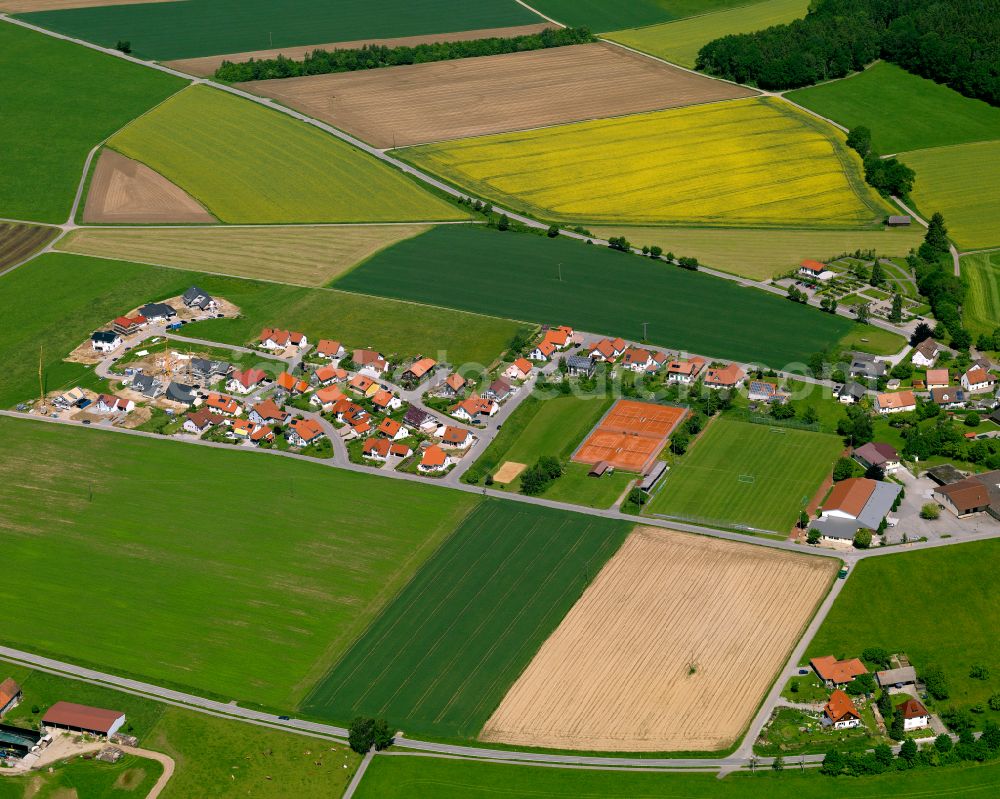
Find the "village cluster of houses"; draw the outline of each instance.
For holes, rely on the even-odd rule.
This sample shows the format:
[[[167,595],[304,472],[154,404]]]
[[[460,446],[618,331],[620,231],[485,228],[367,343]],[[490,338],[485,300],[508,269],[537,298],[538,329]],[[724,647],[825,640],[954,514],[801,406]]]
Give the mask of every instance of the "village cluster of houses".
[[[123,315],[114,319],[108,329],[96,331],[91,336],[91,347],[96,353],[107,354],[115,352],[124,344],[125,337],[136,334],[153,322],[170,322],[178,316],[178,310],[171,304],[164,302],[146,304],[131,316]],[[214,313],[218,308],[219,303],[216,299],[196,286],[192,286],[180,296],[180,303],[188,310],[194,312]]]

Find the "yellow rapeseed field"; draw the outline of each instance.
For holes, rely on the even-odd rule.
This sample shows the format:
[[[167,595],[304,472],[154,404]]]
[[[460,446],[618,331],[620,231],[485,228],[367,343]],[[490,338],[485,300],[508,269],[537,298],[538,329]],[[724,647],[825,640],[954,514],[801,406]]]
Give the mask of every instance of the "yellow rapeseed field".
[[[566,222],[606,222],[853,227],[871,225],[891,210],[863,181],[859,159],[844,146],[841,133],[776,98],[762,97],[407,148],[403,154],[418,165],[497,202],[546,218]]]

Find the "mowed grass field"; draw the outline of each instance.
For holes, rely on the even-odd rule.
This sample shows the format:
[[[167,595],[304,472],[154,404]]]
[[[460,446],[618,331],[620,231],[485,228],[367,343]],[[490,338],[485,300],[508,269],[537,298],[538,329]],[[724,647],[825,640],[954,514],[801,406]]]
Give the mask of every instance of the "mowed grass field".
[[[719,228],[630,227],[620,226],[592,227],[592,232],[603,239],[623,235],[636,246],[657,245],[676,255],[693,256],[708,267],[761,281],[796,268],[803,259],[826,260],[843,253],[872,248],[882,255],[905,255],[922,242],[923,229],[919,227],[844,231],[824,230]]]
[[[642,336],[645,321],[649,342],[712,356],[744,361],[760,360],[776,367],[803,360],[844,336],[854,323],[727,280],[560,237],[552,240],[526,235],[511,235],[463,226],[443,226],[387,249],[339,279],[334,285],[339,289],[371,293],[541,323],[567,324],[584,331],[634,340]]]
[[[1000,193],[995,189],[1000,181],[1000,141],[990,141],[919,150],[902,154],[901,160],[916,171],[917,176],[911,196],[921,214],[927,218],[936,211],[944,215],[950,236],[960,250],[983,248],[1000,245]]]
[[[62,224],[67,220],[88,152],[107,136],[184,86],[186,81],[13,25],[4,24],[0,26],[0,107],[0,141],[4,142],[2,177],[0,181],[0,217]]]
[[[961,272],[968,286],[968,293],[963,308],[963,322],[974,335],[982,333],[991,334],[1000,324],[1000,251],[963,256],[961,260]]]
[[[147,229],[78,229],[59,242],[58,249],[78,254],[95,256],[307,286],[323,286],[367,257],[399,241],[426,231],[429,227],[420,225],[337,225],[339,226],[169,228]]]
[[[94,370],[63,360],[74,348],[115,317],[145,303],[178,295],[193,284],[233,302],[242,309],[240,318],[199,322],[185,326],[185,335],[241,346],[257,336],[265,325],[301,330],[314,340],[330,337],[344,342],[347,347],[374,347],[388,354],[426,354],[458,364],[469,362],[491,364],[518,331],[517,322],[335,291],[263,282],[59,253],[46,254],[0,278],[0,316],[5,322],[5,335],[0,341],[0,360],[4,365],[4,378],[0,383],[0,409],[38,396],[38,355],[42,354],[45,390],[66,389],[80,382],[91,385]],[[40,286],[45,286],[45,302],[32,302]]]
[[[599,32],[615,30],[620,28],[652,24],[666,20],[683,18],[746,3],[754,0],[629,0],[623,3],[612,0],[532,0],[532,7],[547,16],[567,25],[588,27]]]
[[[983,101],[966,97],[946,86],[910,73],[889,62],[879,62],[863,72],[844,79],[786,93],[789,99],[849,128],[863,125],[871,129],[873,147],[881,154],[885,154],[1000,138],[1000,109]]]
[[[756,3],[751,1],[734,7],[717,10],[687,19],[610,32],[607,37],[622,44],[687,67],[694,67],[699,50],[707,43],[723,36],[753,32],[804,17],[809,9],[810,0],[764,0]]]
[[[836,781],[819,773],[817,769],[785,770],[778,775],[765,768],[754,774],[734,773],[721,780],[713,774],[679,773],[653,773],[641,771],[570,769],[490,763],[485,761],[440,759],[418,756],[375,756],[355,795],[359,799],[534,799],[541,796],[562,799],[594,799],[613,796],[634,799],[868,799],[914,799],[931,796],[960,796],[966,799],[986,799],[1000,788],[1000,763],[908,771]]]
[[[8,619],[3,634],[7,645],[164,684],[185,686],[199,692],[287,709],[299,701],[476,505],[477,497],[416,483],[384,480],[307,463],[5,418],[0,419],[0,468],[7,477],[0,489],[7,572],[3,590],[9,600],[32,593],[32,613]]]
[[[944,670],[951,697],[941,705],[963,707],[982,702],[985,712],[974,716],[979,724],[990,718],[1000,722],[1000,712],[990,710],[986,701],[1000,690],[1000,639],[986,631],[996,630],[1000,624],[1000,611],[995,592],[995,565],[1000,553],[1000,541],[989,540],[865,560],[855,565],[845,587],[808,648],[805,658],[830,654],[856,657],[867,646],[880,646],[892,652],[905,652],[918,671],[935,664]],[[904,596],[911,622],[903,623],[892,614],[869,612],[872,607],[891,607]],[[973,665],[985,665],[991,674],[985,681],[968,677]]]
[[[837,456],[844,448],[839,436],[735,421],[721,417],[712,421],[686,454],[676,460],[645,511],[650,514],[683,517],[694,516],[729,524],[738,524],[782,534],[789,531],[832,467]]]
[[[484,500],[301,705],[310,716],[346,723],[358,714],[386,717],[391,727],[413,736],[425,734],[457,738],[474,738],[507,690],[592,579],[623,542],[631,524],[507,501]]]
[[[859,158],[845,149],[842,133],[775,97],[734,101],[407,148],[400,153],[408,160],[480,195],[546,219],[569,222],[602,223],[820,227],[871,227],[890,210],[862,181]]]
[[[28,22],[112,48],[119,39],[129,39],[136,54],[144,58],[164,60],[324,42],[417,35],[537,23],[541,18],[513,0],[481,0],[475,4],[457,0],[382,0],[376,15],[365,0],[282,0],[281,4],[266,0],[190,0],[186,1],[49,11],[23,15]]]
[[[395,170],[334,137],[290,117],[218,90],[197,86],[180,93],[112,137],[108,144],[120,153],[148,165],[192,195],[223,223],[383,222],[418,220],[458,220],[468,218],[458,207],[427,192]]]

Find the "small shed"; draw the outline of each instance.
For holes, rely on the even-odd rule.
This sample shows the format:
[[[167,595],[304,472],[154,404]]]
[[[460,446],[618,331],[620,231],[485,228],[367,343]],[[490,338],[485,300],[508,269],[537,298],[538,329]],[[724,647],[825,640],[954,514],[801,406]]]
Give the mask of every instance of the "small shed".
[[[911,217],[908,215],[890,215],[887,220],[887,225],[891,227],[909,226],[911,223]]]

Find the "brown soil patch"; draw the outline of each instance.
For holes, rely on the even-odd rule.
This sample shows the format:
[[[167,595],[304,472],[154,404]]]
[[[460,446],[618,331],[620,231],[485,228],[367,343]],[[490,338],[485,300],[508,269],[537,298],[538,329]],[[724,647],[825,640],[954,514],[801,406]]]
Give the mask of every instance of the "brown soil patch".
[[[176,60],[164,62],[166,66],[201,77],[212,76],[224,60],[239,63],[252,59],[269,59],[284,55],[289,58],[300,59],[314,50],[358,49],[367,44],[387,47],[412,46],[425,43],[459,41],[496,37],[512,37],[536,33],[555,26],[546,22],[536,24],[405,37],[356,40],[302,45]]]
[[[147,166],[109,149],[103,149],[94,171],[84,209],[83,220],[88,223],[167,223],[171,222],[210,223],[217,221],[208,211],[182,189]]]
[[[744,730],[827,589],[837,564],[831,560],[653,528],[637,528],[600,573],[534,658],[486,724],[480,739],[516,745],[603,751],[709,751],[730,746]]]
[[[494,476],[494,481],[503,484],[509,484],[519,476],[526,468],[526,464],[512,461],[506,461],[496,473]]]
[[[241,88],[269,97],[351,133],[377,147],[386,148],[555,125],[755,95],[752,90],[697,75],[603,42],[526,52],[353,72],[242,83]]]
[[[128,769],[122,772],[114,783],[114,788],[129,791],[133,789],[145,779],[146,773],[145,769],[137,767]]]
[[[42,11],[132,4],[156,2],[176,2],[180,0],[0,0],[0,10],[14,14]]]
[[[573,456],[572,461],[591,465],[606,462],[620,470],[643,473],[665,446],[670,435],[687,413],[683,408],[622,399],[617,401],[595,428]]]
[[[57,228],[20,223],[0,223],[0,273],[6,268],[24,260],[34,252],[40,249],[58,233]]]

